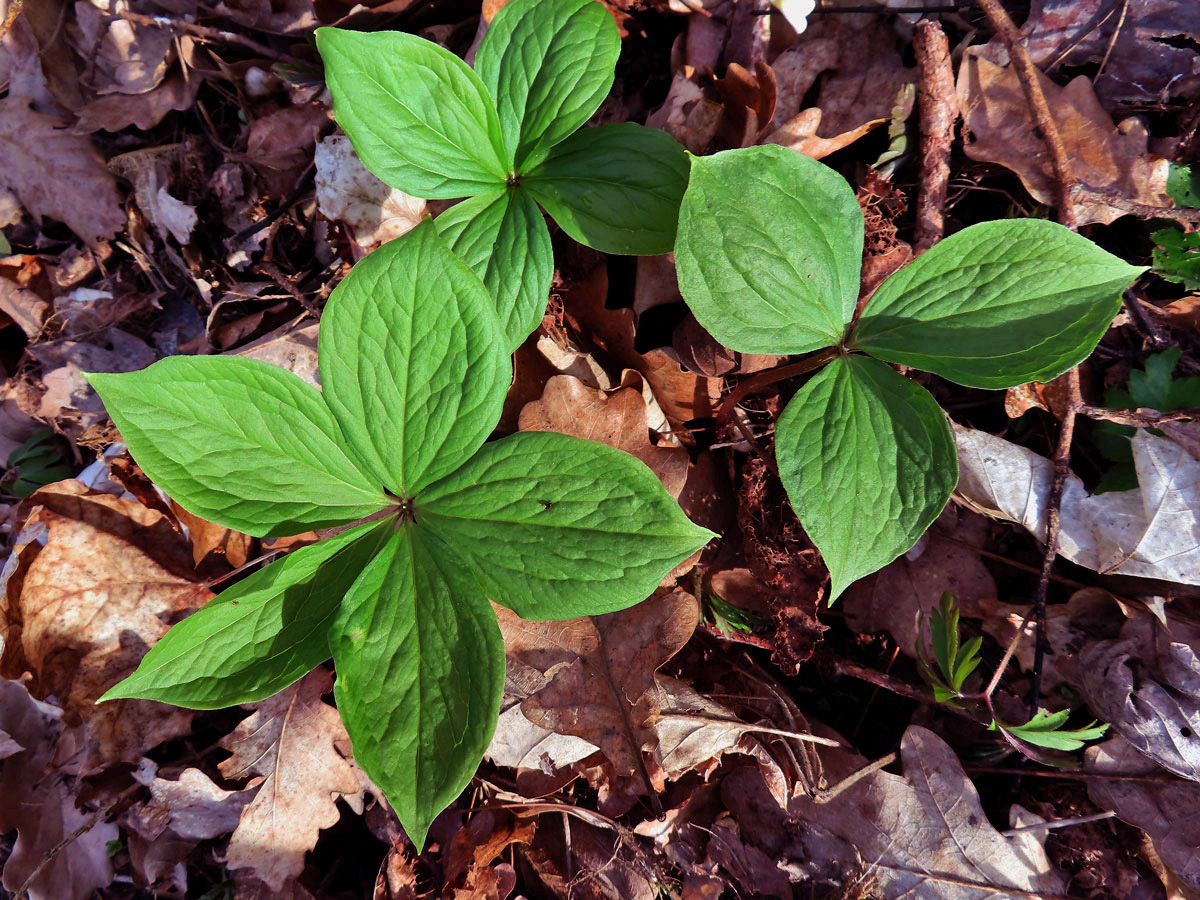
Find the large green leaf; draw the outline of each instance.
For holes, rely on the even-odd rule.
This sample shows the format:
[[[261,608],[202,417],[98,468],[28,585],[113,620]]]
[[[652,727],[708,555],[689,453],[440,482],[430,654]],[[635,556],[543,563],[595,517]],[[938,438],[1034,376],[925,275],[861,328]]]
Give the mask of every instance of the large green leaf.
[[[368,34],[325,27],[316,31],[317,46],[325,63],[327,84],[333,98],[335,117],[351,141],[362,162],[385,183],[411,194],[428,199],[451,199],[496,189],[512,171],[513,156],[506,151],[494,103],[478,77],[464,62],[440,46],[410,34],[391,31]]]
[[[495,730],[505,672],[503,642],[493,610],[464,565],[437,538],[410,524],[398,530],[353,586],[329,635],[336,668],[335,698],[352,743],[355,759],[385,794],[411,840],[420,850],[432,819],[460,793],[472,777]]]
[[[681,146],[665,133],[629,122],[581,130],[555,146],[543,162],[523,177],[523,184],[563,229],[576,240],[603,252],[639,255],[668,253],[674,245],[680,203],[688,180],[687,155]]]
[[[946,239],[885,281],[869,302],[853,337],[853,346],[882,359],[928,371],[964,385],[985,388],[1004,388],[1031,381],[1046,382],[1076,365],[1092,351],[1120,307],[1121,292],[1145,269],[1130,265],[1060,225],[1043,220],[1019,219],[978,223]]]
[[[437,227],[452,249],[483,281],[494,303],[509,350],[514,350],[540,323],[545,312],[554,265],[550,236],[541,211],[528,193],[519,188],[509,188],[496,193],[468,199],[447,210],[436,221]]]
[[[392,532],[394,519],[363,525],[295,552],[240,581],[174,627],[149,651],[133,674],[109,690],[100,701],[126,697],[149,699],[194,709],[214,709],[258,701],[275,694],[330,657],[328,630],[345,593]]]
[[[681,209],[675,253],[681,293],[698,320],[718,341],[732,349],[750,353],[803,353],[839,343],[853,314],[859,291],[864,222],[853,191],[844,179],[828,167],[796,151],[777,146],[762,146],[691,158],[691,176]]]
[[[316,389],[279,367],[240,357],[179,357],[168,357],[136,373],[88,375],[133,455],[146,474],[187,510],[203,518],[255,536],[289,535],[354,521],[387,506],[387,498],[344,447],[343,434]]]
[[[397,497],[412,497],[422,487],[455,470],[475,452],[497,423],[512,374],[507,342],[501,334],[491,299],[479,278],[449,248],[430,219],[400,238],[389,242],[358,263],[333,292],[324,314],[319,340],[319,361],[325,399],[353,448],[375,478]]]
[[[475,70],[497,104],[507,147],[515,150],[516,170],[521,172],[544,159],[545,152],[578,129],[596,110],[611,88],[621,43],[613,17],[599,0],[511,0],[495,16],[476,54]]]
[[[781,479],[801,522],[822,555],[832,575],[830,603],[854,580],[877,570],[911,548],[944,507],[957,481],[958,466],[953,437],[942,411],[928,392],[882,363],[866,356],[840,357],[817,374],[793,398],[777,422],[776,455]]]
[[[715,536],[690,522],[650,470],[633,456],[602,444],[556,433],[522,432],[485,445],[470,463],[417,496],[416,516],[418,524],[433,531],[467,563],[491,599],[532,620],[562,619],[621,610],[648,597],[668,571]]]

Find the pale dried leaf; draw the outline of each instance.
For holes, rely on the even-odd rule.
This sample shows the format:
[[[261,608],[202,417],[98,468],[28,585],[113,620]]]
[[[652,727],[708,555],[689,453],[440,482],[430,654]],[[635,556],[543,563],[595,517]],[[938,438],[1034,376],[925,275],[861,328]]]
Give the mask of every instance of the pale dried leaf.
[[[1177,622],[1166,628],[1149,612],[1125,622],[1118,639],[1088,641],[1079,651],[1077,664],[1068,669],[1072,686],[1079,690],[1095,715],[1108,722],[1129,744],[1165,768],[1185,778],[1200,782],[1200,663],[1196,648],[1200,646],[1200,631]]]
[[[124,226],[125,218],[114,179],[100,161],[89,139],[60,126],[56,118],[33,111],[23,99],[10,95],[0,101],[0,182],[14,192],[31,216],[48,216],[64,223],[90,246],[112,237]]]
[[[7,315],[32,340],[40,334],[50,304],[32,291],[28,290],[5,278],[0,278],[0,311]]]
[[[425,213],[425,201],[388,186],[362,164],[346,136],[339,134],[324,138],[317,144],[315,152],[315,180],[318,209],[329,219],[343,222],[361,249],[368,250],[401,236],[417,225]]]
[[[793,801],[792,812],[807,822],[818,825],[850,843],[876,876],[876,895],[885,900],[917,897],[944,900],[1008,900],[1040,893],[1065,894],[1066,881],[1048,859],[1038,837],[1045,832],[1029,832],[1007,839],[992,827],[980,803],[979,794],[949,746],[932,732],[918,726],[909,726],[900,745],[904,776],[882,772],[866,777],[827,804],[817,804],[803,797]]]
[[[95,699],[135,669],[145,652],[163,636],[171,623],[204,603],[213,594],[194,581],[189,548],[162,514],[131,500],[88,489],[78,481],[69,480],[44,488],[30,496],[34,506],[22,534],[44,534],[43,540],[17,540],[27,547],[8,582],[3,611],[4,631],[3,674],[11,678],[31,671],[31,688],[37,696],[56,695],[71,714],[84,720],[89,748],[82,768],[89,773],[116,762],[133,762],[155,745],[187,732],[192,713],[137,700],[122,700],[95,706]]]
[[[361,798],[362,790],[355,765],[339,753],[334,742],[349,742],[337,710],[321,701],[321,695],[331,690],[332,678],[326,670],[318,669],[275,696],[255,705],[255,712],[220,743],[234,754],[220,764],[220,772],[230,780],[261,776],[255,799],[245,808],[228,847],[228,868],[232,869],[252,868],[256,876],[276,892],[303,871],[305,853],[315,845],[321,829],[330,827],[340,818],[335,801],[341,797]]]
[[[1089,495],[1078,477],[1071,475],[1067,479],[1062,502],[1059,553],[1070,561],[1105,574],[1123,574],[1200,585],[1200,463],[1176,443],[1139,429],[1131,442],[1140,485],[1139,490]],[[1046,504],[1052,478],[1052,463],[1029,450],[989,434],[954,425],[960,464],[959,496],[985,515],[1021,524],[1042,541],[1046,530]]]
[[[550,683],[522,703],[522,711],[531,722],[556,733],[575,735],[601,748],[620,776],[631,776],[642,771],[641,748],[652,735],[644,725],[657,710],[658,702],[653,673],[683,646],[697,626],[699,608],[696,599],[682,590],[663,597],[650,599],[628,610],[595,617],[557,622],[526,622],[511,614],[500,616],[508,653],[545,674],[554,669]]]
[[[1163,862],[1193,890],[1200,891],[1200,817],[1195,816],[1200,804],[1200,785],[1183,782],[1164,782],[1150,780],[1162,770],[1120,737],[1114,736],[1106,742],[1085,750],[1086,770],[1099,775],[1120,774],[1122,779],[1087,778],[1088,795],[1100,809],[1112,809],[1125,822],[1143,830],[1149,837]],[[1149,776],[1145,781],[1127,777],[1138,775]]]

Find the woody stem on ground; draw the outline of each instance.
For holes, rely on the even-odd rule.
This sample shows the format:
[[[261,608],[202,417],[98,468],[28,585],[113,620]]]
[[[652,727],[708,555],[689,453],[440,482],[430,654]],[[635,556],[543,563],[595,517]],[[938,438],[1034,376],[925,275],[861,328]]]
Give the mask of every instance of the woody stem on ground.
[[[1055,181],[1059,223],[1073,229],[1077,227],[1073,197],[1077,188],[1077,182],[1066,150],[1050,110],[1039,80],[1040,74],[1029,55],[1025,39],[999,0],[978,0],[980,8],[984,11],[995,32],[1000,36],[1009,53],[1011,64],[1020,82],[1036,126],[1047,148]]]
[[[812,371],[833,360],[838,352],[837,348],[830,347],[820,351],[802,361],[781,366],[757,373],[738,385],[722,402],[716,418],[716,423],[718,427],[728,424],[736,408],[745,397],[768,386]]]
[[[931,18],[917,23],[914,42],[917,59],[919,91],[919,116],[921,135],[921,162],[914,245],[914,255],[918,255],[931,247],[944,236],[944,216],[950,171],[949,163],[955,124],[958,117],[958,106],[948,40],[939,23]]]

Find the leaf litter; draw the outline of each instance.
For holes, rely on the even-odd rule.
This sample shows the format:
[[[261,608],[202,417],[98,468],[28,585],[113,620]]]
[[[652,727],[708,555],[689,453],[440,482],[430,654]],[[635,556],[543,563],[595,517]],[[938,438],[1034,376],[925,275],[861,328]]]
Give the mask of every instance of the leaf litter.
[[[543,324],[521,349],[500,431],[553,430],[605,441],[645,461],[692,518],[724,538],[679,568],[638,608],[591,619],[529,624],[503,614],[508,669],[500,724],[475,782],[431,828],[432,848],[417,855],[351,756],[323,668],[254,708],[193,713],[146,701],[91,702],[130,671],[164,632],[268,554],[313,541],[317,534],[263,542],[201,520],[156,491],[128,459],[82,371],[134,371],[165,355],[231,353],[272,362],[318,384],[315,345],[323,301],[354,260],[444,208],[390,189],[362,167],[332,120],[309,35],[318,24],[420,32],[464,56],[483,27],[478,10],[386,4],[164,0],[22,3],[0,1],[0,229],[0,488],[64,467],[80,476],[0,499],[4,552],[0,671],[0,858],[5,889],[45,898],[160,896],[313,897],[783,897],[1184,896],[1200,888],[1200,845],[1192,815],[1197,778],[1200,508],[1194,422],[1154,419],[1189,402],[1137,388],[1162,352],[1175,354],[1174,384],[1200,376],[1194,299],[1184,283],[1146,274],[1083,371],[1085,401],[1146,407],[1077,428],[1061,507],[1059,548],[1040,655],[1029,615],[1043,558],[1061,396],[1036,384],[1021,403],[918,375],[955,422],[962,470],[955,501],[909,554],[855,585],[830,611],[826,568],[790,509],[772,467],[773,423],[800,380],[767,385],[722,408],[734,389],[785,358],[734,353],[707,334],[681,304],[672,257],[608,258],[554,235],[556,270]],[[771,142],[831,163],[856,186],[869,217],[865,286],[908,256],[924,146],[914,106],[913,12],[840,13],[829,3],[798,36],[780,15],[752,15],[748,2],[609,4],[627,43],[602,122],[639,121],[664,130],[697,155]],[[1195,232],[1170,172],[1198,162],[1196,10],[1180,0],[1040,0],[1022,28],[1082,192],[1075,212],[1086,234],[1135,265],[1151,264],[1163,218],[1182,218],[1181,241]],[[1058,179],[1001,38],[974,9],[940,16],[951,38],[962,126],[950,158],[949,231],[1054,205]],[[966,636],[983,636],[984,661],[968,688],[981,691],[1023,622],[1024,632],[992,698],[1008,721],[1027,721],[1030,691],[1041,706],[1111,723],[1111,735],[1070,760],[1084,789],[1037,766],[960,712],[931,702],[912,657],[930,644],[926,620],[945,590],[954,594]],[[1106,429],[1113,422],[1133,462],[1136,488],[1103,492]],[[55,436],[52,463],[33,465],[12,454],[41,429]],[[842,777],[894,751],[899,759],[829,797]],[[1078,827],[1071,818],[1112,812],[1117,817]]]

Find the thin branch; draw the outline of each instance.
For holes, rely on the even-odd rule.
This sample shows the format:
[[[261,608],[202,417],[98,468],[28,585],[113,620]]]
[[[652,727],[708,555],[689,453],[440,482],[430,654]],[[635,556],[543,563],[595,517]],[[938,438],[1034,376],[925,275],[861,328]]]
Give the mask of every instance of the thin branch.
[[[917,23],[914,41],[918,67],[920,128],[921,132],[921,165],[916,214],[915,254],[920,254],[938,242],[944,235],[944,217],[950,171],[949,165],[954,129],[958,116],[958,104],[948,42],[940,24],[931,18]]]
[[[150,28],[161,28],[174,31],[183,31],[201,39],[218,42],[237,44],[257,54],[277,62],[293,63],[297,61],[295,57],[275,50],[250,38],[231,32],[159,15],[147,15],[115,9],[110,15]]]
[[[1163,218],[1185,223],[1200,223],[1200,209],[1153,206],[1129,199],[1112,191],[1080,183],[1073,187],[1076,196],[1083,200],[1094,200],[1143,219]]]
[[[1073,204],[1077,182],[1066,150],[1050,110],[1039,79],[1040,74],[1029,56],[1025,39],[999,0],[978,0],[978,4],[987,16],[993,28],[1005,44],[1014,70],[1020,82],[1035,123],[1046,145],[1056,183],[1058,217],[1062,224],[1073,229],[1078,226]]]

